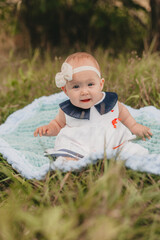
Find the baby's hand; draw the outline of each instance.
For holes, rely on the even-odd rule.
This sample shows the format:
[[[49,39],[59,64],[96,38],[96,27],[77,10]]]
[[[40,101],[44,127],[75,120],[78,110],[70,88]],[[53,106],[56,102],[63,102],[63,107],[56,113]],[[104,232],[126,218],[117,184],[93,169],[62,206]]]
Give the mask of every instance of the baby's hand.
[[[150,128],[147,127],[137,123],[131,128],[131,132],[137,136],[141,137],[143,141],[144,140],[145,142],[146,138],[150,139],[152,135],[151,130],[150,132]]]
[[[51,126],[49,125],[45,125],[43,126],[42,126],[38,128],[34,131],[34,136],[37,137],[39,133],[40,138],[42,136],[52,136],[52,130],[53,130]]]

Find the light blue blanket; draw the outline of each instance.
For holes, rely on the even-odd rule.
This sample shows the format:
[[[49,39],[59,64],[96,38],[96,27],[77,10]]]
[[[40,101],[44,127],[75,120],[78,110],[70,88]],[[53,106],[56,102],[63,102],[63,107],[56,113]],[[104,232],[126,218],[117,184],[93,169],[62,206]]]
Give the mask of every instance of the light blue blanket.
[[[49,148],[53,148],[55,139],[55,137],[39,137],[35,138],[33,135],[34,130],[39,126],[46,124],[54,118],[58,111],[59,103],[67,99],[63,92],[62,92],[46,97],[45,96],[35,100],[30,104],[22,109],[17,111],[9,116],[4,124],[0,125],[0,152],[3,156],[12,166],[15,169],[23,176],[29,179],[42,179],[50,169],[51,164],[53,169],[51,170],[58,169],[65,172],[68,171],[80,170],[89,164],[97,162],[98,158],[102,158],[103,154],[101,153],[94,155],[90,158],[84,158],[78,161],[58,162],[53,162],[43,155],[45,149]],[[146,107],[136,110],[127,106],[133,117],[139,122],[150,127],[153,134],[152,140],[143,141],[139,140],[137,142],[149,150],[149,154],[145,157],[139,156],[133,156],[125,161],[125,165],[131,169],[160,175],[160,110],[159,110],[152,106]]]

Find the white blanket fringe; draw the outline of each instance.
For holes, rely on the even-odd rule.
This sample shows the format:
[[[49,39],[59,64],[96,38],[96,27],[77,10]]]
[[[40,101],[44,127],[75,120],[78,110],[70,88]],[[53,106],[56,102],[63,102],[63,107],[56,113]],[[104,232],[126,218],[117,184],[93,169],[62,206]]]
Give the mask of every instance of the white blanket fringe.
[[[103,158],[103,153],[92,154],[92,156],[83,158],[78,161],[65,161],[61,160],[52,161],[43,155],[45,149],[53,148],[55,139],[55,137],[40,137],[35,138],[33,135],[34,130],[39,126],[46,124],[56,116],[59,107],[59,103],[67,99],[63,92],[46,97],[44,96],[35,100],[30,104],[22,109],[15,112],[8,117],[5,123],[0,126],[0,152],[7,161],[15,169],[23,176],[28,179],[43,179],[49,170],[59,170],[64,172],[71,171],[79,171],[90,164],[95,164],[99,159]],[[134,170],[160,175],[160,110],[152,106],[145,107],[138,110],[126,106],[134,118],[140,123],[149,126],[153,134],[152,140],[142,141],[140,140],[136,142],[149,150],[149,155],[141,156],[138,155],[129,157],[125,162],[126,166]],[[112,155],[107,154],[108,158]]]

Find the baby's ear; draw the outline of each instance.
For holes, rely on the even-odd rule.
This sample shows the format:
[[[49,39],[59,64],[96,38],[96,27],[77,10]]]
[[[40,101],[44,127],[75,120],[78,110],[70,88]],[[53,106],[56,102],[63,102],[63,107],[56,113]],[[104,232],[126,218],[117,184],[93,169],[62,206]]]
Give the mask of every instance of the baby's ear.
[[[104,84],[105,80],[103,77],[100,81],[101,89],[103,89]]]
[[[67,96],[67,93],[66,86],[60,88],[62,89],[60,90],[64,91],[64,92]]]

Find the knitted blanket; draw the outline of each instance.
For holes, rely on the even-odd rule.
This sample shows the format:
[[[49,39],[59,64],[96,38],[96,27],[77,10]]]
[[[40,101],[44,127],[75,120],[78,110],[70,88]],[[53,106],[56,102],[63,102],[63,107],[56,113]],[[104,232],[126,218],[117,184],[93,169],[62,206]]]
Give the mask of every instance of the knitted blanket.
[[[92,163],[92,164],[96,163],[98,159],[103,158],[103,153],[94,154],[89,158],[85,157],[77,161],[68,161],[64,162],[58,161],[53,162],[49,158],[44,156],[44,149],[53,148],[55,139],[55,137],[34,137],[33,134],[34,130],[39,126],[47,124],[56,116],[59,107],[59,103],[67,99],[67,98],[63,92],[46,97],[44,96],[35,100],[30,104],[22,109],[15,112],[8,117],[5,123],[0,126],[0,152],[12,167],[18,171],[23,176],[29,179],[42,179],[50,169],[51,164],[52,166],[52,170],[60,170],[64,172],[69,171],[75,171],[80,170]],[[160,175],[160,110],[152,106],[142,108],[138,110],[126,106],[134,118],[140,123],[146,125],[151,128],[153,135],[152,139],[147,141],[137,140],[136,142],[149,150],[149,154],[144,157],[142,156],[132,156],[124,162],[126,166],[134,170],[156,174]]]

